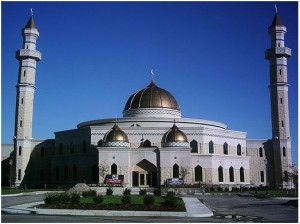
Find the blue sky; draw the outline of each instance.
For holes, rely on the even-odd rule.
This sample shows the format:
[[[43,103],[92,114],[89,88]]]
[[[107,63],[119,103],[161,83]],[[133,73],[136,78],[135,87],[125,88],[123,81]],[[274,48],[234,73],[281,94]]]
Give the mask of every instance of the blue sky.
[[[37,64],[36,88],[34,103],[33,137],[37,139],[54,138],[54,132],[76,128],[77,123],[95,119],[121,117],[126,101],[133,92],[148,85],[150,81],[150,70],[154,68],[156,84],[172,93],[179,103],[184,117],[212,120],[225,123],[230,130],[246,131],[248,139],[271,139],[271,130],[269,84],[269,62],[264,59],[264,51],[271,46],[267,28],[271,25],[275,13],[274,4],[276,3],[281,19],[287,27],[286,46],[292,48],[293,55],[288,62],[289,98],[293,164],[298,162],[298,2],[293,2],[87,2],[1,2],[2,45],[2,143],[12,142],[14,130],[14,119],[18,61],[14,58],[16,50],[22,47],[21,29],[25,26],[30,16],[30,8],[33,8],[35,22],[40,34],[37,44],[37,49],[42,52],[42,60]]]

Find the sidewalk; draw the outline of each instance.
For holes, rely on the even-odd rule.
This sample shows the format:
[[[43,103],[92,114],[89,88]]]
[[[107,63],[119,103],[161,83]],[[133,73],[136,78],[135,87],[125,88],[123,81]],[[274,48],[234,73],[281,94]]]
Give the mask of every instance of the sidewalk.
[[[182,198],[185,203],[186,208],[186,212],[175,212],[153,211],[124,211],[102,210],[82,210],[60,209],[41,209],[34,207],[45,202],[41,201],[27,204],[18,205],[5,208],[2,208],[2,212],[17,214],[31,214],[54,215],[68,215],[91,216],[149,216],[162,216],[171,217],[169,216],[176,217],[209,217],[213,216],[212,210],[210,210],[196,198],[188,197],[184,197]]]

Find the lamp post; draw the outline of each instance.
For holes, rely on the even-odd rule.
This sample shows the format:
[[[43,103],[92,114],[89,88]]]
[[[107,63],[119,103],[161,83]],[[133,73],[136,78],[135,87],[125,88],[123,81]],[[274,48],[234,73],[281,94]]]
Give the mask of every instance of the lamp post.
[[[264,162],[266,169],[266,195],[270,194],[268,192],[267,179],[267,168],[268,160],[266,159],[265,158]]]
[[[13,162],[12,157],[9,161],[10,169],[10,181],[9,179],[10,185],[9,192],[11,192],[12,186],[12,168]]]

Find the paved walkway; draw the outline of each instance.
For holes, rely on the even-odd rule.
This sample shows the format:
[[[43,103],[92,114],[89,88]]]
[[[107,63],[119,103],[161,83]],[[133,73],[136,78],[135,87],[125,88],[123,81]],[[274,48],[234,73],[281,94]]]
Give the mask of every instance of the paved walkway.
[[[76,216],[80,215],[85,216],[147,216],[162,216],[171,217],[169,216],[176,217],[209,217],[213,216],[212,210],[210,210],[196,198],[190,197],[184,197],[182,198],[185,203],[186,208],[186,212],[174,212],[152,211],[130,211],[96,210],[82,210],[60,209],[41,209],[34,207],[45,202],[43,201],[25,204],[13,206],[5,208],[2,208],[2,211],[7,213],[32,214],[55,215],[72,215]]]

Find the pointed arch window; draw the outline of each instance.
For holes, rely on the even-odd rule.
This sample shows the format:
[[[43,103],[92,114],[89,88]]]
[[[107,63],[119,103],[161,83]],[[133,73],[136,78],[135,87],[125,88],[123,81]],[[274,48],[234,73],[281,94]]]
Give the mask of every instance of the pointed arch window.
[[[209,153],[212,154],[214,153],[214,145],[213,141],[210,141],[209,144]]]
[[[195,168],[195,181],[203,181],[202,171],[202,167],[199,165],[198,164]]]
[[[85,140],[82,142],[82,151],[85,152],[87,151],[87,144]]]
[[[228,145],[226,141],[223,145],[223,154],[228,155]]]
[[[230,182],[234,182],[234,169],[235,168],[231,167],[229,169],[229,178]]]
[[[59,145],[59,153],[60,155],[63,154],[63,144],[61,142]]]
[[[145,141],[143,144],[144,147],[151,147],[151,143],[148,139],[146,140]]]
[[[111,165],[111,174],[114,175],[112,174],[117,174],[117,165],[115,163]]]
[[[68,180],[68,168],[66,165],[64,168],[64,179],[65,181]]]
[[[174,164],[173,167],[173,178],[179,178],[179,166],[176,164]]]
[[[245,182],[244,175],[244,169],[242,166],[240,169],[240,182]]]
[[[76,181],[77,179],[77,167],[75,164],[73,167],[73,180]]]
[[[56,179],[58,182],[60,174],[59,171],[59,166],[56,166],[55,172],[56,176]]]
[[[240,157],[241,153],[241,145],[239,143],[237,146],[237,155],[239,155]]]
[[[223,182],[223,168],[224,167],[220,166],[218,168],[218,178],[219,182]]]
[[[191,148],[191,153],[198,153],[198,142],[196,140],[192,140],[190,144],[190,146],[192,149]]]

